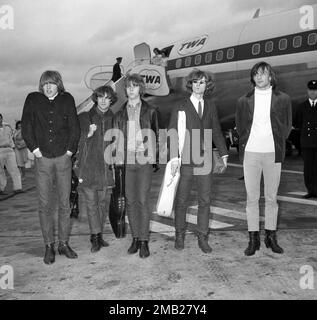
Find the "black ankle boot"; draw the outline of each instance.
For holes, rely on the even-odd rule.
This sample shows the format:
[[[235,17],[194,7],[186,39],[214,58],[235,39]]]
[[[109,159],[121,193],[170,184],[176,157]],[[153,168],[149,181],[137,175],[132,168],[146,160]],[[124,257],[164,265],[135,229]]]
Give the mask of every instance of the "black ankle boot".
[[[150,253],[148,245],[148,241],[140,241],[140,248],[139,255],[141,258],[145,258],[149,256],[150,254]]]
[[[129,249],[128,248],[128,253],[131,254],[133,254],[137,252],[140,246],[140,244],[138,238],[133,238],[132,244],[131,245]]]
[[[248,246],[244,252],[246,256],[250,256],[255,254],[256,250],[259,250],[260,248],[260,238],[259,231],[252,231],[250,232],[249,233],[249,242]]]
[[[272,251],[276,253],[282,254],[285,251],[278,245],[276,235],[276,231],[274,230],[265,230],[266,234],[265,239],[264,241],[267,248],[271,248]]]
[[[59,242],[58,249],[58,251],[60,255],[64,255],[68,258],[70,259],[74,259],[78,257],[78,256],[75,251],[74,252],[68,244],[68,242]]]
[[[208,235],[200,234],[198,236],[198,245],[201,250],[205,253],[210,253],[212,252],[212,248],[209,246],[208,241]]]
[[[55,262],[55,256],[54,243],[49,244],[51,245],[46,245],[45,248],[45,252],[44,259],[43,259],[45,264],[51,264]]]
[[[109,246],[108,241],[107,243],[104,239],[103,241],[102,233],[98,233],[97,235],[98,239],[98,241],[101,247],[107,247]]]
[[[90,241],[92,245],[91,247],[91,251],[92,253],[97,252],[101,249],[101,245],[99,241],[98,236],[97,234],[91,234],[90,239]]]
[[[180,232],[176,231],[175,238],[175,248],[178,250],[183,250],[184,248],[184,244],[185,234],[184,232]]]

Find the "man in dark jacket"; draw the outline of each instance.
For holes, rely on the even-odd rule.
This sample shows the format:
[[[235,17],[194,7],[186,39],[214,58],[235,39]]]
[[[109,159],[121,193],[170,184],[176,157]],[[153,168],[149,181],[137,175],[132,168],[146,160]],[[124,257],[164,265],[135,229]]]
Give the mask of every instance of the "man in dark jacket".
[[[131,74],[125,80],[125,89],[128,100],[115,115],[114,120],[114,128],[118,130],[119,134],[116,138],[116,164],[125,164],[126,168],[125,179],[125,185],[126,207],[133,240],[128,252],[130,254],[135,254],[140,248],[139,255],[142,258],[147,258],[150,254],[148,243],[151,212],[149,206],[149,200],[152,176],[153,165],[158,163],[159,138],[158,115],[156,109],[140,98],[145,91],[145,85],[142,77],[137,74]]]
[[[83,192],[85,204],[87,208],[87,213],[90,231],[91,252],[97,252],[103,247],[107,247],[108,243],[103,240],[102,233],[107,212],[109,207],[110,197],[110,189],[113,185],[112,173],[109,169],[109,163],[107,164],[105,156],[105,151],[109,143],[104,138],[107,131],[112,129],[114,114],[110,108],[117,100],[116,94],[110,86],[103,86],[96,89],[91,97],[94,102],[94,106],[88,112],[84,112],[79,115],[81,131],[81,137],[79,145],[77,169],[80,188]]]
[[[276,78],[275,73],[271,66],[265,62],[259,62],[252,67],[250,75],[250,79],[255,88],[238,100],[236,112],[236,126],[239,137],[239,157],[243,162],[244,178],[247,194],[247,203],[246,210],[250,242],[244,254],[248,256],[253,255],[260,247],[259,222],[259,212],[260,184],[262,173],[264,177],[265,203],[265,225],[266,235],[265,242],[266,246],[271,248],[273,252],[279,253],[283,253],[283,249],[278,245],[276,237],[277,218],[278,212],[277,195],[278,187],[280,182],[281,164],[285,156],[285,142],[290,132],[292,125],[291,101],[289,96],[280,91],[276,90]]]
[[[71,249],[68,243],[70,230],[70,207],[69,198],[71,187],[71,175],[72,165],[71,156],[76,152],[80,134],[80,129],[74,99],[71,94],[65,91],[60,73],[56,71],[45,71],[42,75],[39,82],[39,92],[30,93],[27,97],[24,105],[22,119],[22,134],[27,146],[35,156],[36,182],[39,199],[39,212],[40,222],[46,248],[44,259],[44,263],[49,264],[55,262],[54,237],[54,221],[53,212],[49,207],[50,202],[53,195],[52,190],[52,185],[54,176],[56,177],[57,189],[59,201],[58,226],[58,233],[59,243],[58,248],[59,254],[64,255],[68,258],[77,258],[77,254]]]
[[[305,185],[307,189],[308,193],[302,197],[307,199],[313,197],[317,197],[317,80],[310,80],[307,85],[307,89],[308,99],[301,104],[298,109],[297,120],[297,126],[300,130],[300,143],[303,156],[304,164],[304,177]]]
[[[208,74],[200,70],[195,69],[187,76],[187,89],[191,92],[191,96],[182,103],[175,107],[171,115],[169,130],[173,129],[178,130],[178,118],[180,112],[185,112],[186,116],[186,127],[188,135],[186,135],[181,159],[180,176],[175,202],[175,247],[178,251],[184,249],[184,241],[186,229],[186,211],[188,206],[187,202],[194,178],[195,176],[197,183],[198,204],[197,223],[197,227],[198,247],[205,253],[210,253],[212,250],[208,243],[210,206],[211,202],[211,187],[212,157],[211,153],[213,141],[222,157],[225,166],[227,166],[227,161],[228,153],[220,125],[217,113],[217,109],[213,102],[207,101],[206,96],[212,92],[215,84],[210,74]],[[178,150],[178,138],[173,143],[177,148],[170,148],[171,166],[171,174],[174,175],[179,169],[179,163],[178,155],[172,153]],[[212,138],[208,139],[208,132],[212,133]]]
[[[115,82],[119,79],[120,79],[122,75],[121,73],[121,69],[120,64],[122,61],[122,57],[117,57],[116,60],[117,61],[113,66],[113,70],[112,79],[110,79],[114,82]]]

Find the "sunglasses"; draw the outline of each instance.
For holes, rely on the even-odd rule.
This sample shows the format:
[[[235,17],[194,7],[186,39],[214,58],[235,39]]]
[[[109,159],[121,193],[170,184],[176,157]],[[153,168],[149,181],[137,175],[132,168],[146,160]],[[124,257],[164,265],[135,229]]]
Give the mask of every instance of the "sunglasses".
[[[192,83],[195,84],[203,85],[206,84],[206,81],[202,80],[193,80]]]

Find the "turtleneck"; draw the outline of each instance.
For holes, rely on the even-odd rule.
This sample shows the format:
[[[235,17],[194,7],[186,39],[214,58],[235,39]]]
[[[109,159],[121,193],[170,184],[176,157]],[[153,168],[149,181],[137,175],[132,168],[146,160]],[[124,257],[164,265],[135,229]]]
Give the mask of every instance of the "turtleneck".
[[[272,87],[263,90],[261,89],[255,88],[254,97],[254,109],[253,120],[250,135],[245,150],[250,152],[254,152],[267,153],[275,151],[273,135],[272,131],[270,115],[271,103],[272,91]]]
[[[255,94],[264,95],[271,95],[272,93],[272,86],[268,87],[270,88],[264,89],[260,89],[256,87],[255,88]]]

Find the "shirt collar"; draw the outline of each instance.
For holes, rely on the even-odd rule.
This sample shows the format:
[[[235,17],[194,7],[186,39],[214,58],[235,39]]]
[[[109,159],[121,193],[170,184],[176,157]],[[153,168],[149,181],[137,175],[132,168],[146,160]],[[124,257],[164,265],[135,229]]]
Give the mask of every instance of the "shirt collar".
[[[204,100],[202,97],[200,100],[198,99],[192,94],[190,98],[191,101],[195,106],[198,105],[199,102],[203,103],[202,104],[203,106],[204,102]]]
[[[48,98],[50,101],[54,100],[58,94],[58,92],[52,97]]]

